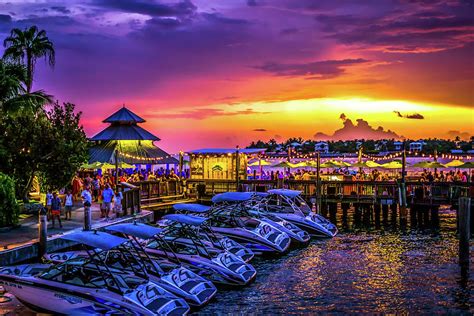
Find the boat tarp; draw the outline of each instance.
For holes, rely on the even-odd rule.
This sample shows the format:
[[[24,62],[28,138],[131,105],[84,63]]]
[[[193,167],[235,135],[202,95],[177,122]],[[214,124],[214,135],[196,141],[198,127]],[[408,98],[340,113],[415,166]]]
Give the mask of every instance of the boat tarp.
[[[207,219],[208,218],[189,215],[181,214],[170,214],[163,216],[163,218],[172,221],[183,224],[191,225],[195,226],[199,226],[207,220]]]
[[[187,211],[197,213],[203,213],[208,212],[211,208],[210,206],[206,206],[201,204],[191,203],[179,203],[177,204],[176,204],[172,207],[177,211]]]
[[[246,201],[252,198],[253,193],[251,192],[224,192],[226,193],[221,193],[214,196],[211,200],[213,203],[232,202],[241,202]]]
[[[63,239],[77,242],[94,248],[98,248],[102,250],[109,250],[127,242],[128,239],[123,238],[112,235],[104,232],[92,231],[84,231],[75,233],[67,234],[61,237]]]
[[[141,223],[122,223],[124,224],[119,224],[106,227],[106,230],[113,232],[117,232],[136,237],[143,239],[149,239],[156,235],[161,233],[162,229],[160,228]]]
[[[272,189],[267,191],[269,192],[267,193],[273,194],[285,196],[292,198],[293,198],[300,195],[301,193],[302,192],[297,190],[281,189]]]

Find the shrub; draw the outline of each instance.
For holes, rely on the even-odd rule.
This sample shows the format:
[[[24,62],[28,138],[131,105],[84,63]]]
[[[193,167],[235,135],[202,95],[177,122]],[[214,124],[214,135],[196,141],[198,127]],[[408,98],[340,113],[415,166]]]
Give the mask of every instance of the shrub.
[[[8,176],[0,172],[0,227],[5,226],[12,226],[18,224],[19,214],[19,206],[16,199],[15,194],[15,184],[13,180]]]

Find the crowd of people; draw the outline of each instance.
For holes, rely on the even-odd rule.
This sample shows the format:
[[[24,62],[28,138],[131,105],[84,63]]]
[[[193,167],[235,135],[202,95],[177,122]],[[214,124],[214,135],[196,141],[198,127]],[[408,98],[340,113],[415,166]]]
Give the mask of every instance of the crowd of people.
[[[341,168],[337,169],[327,169],[326,171],[322,170],[320,174],[324,180],[324,176],[343,176],[345,180],[360,181],[395,181],[401,178],[401,171],[382,171],[378,169],[373,169],[351,170],[348,168]],[[409,172],[407,177],[411,180],[425,182],[474,182],[474,171],[473,169],[470,175],[467,171],[455,170],[447,170],[447,171],[435,169],[431,170],[425,169],[420,173]],[[262,174],[256,175],[256,171],[253,176],[251,172],[249,175],[252,178],[267,180],[276,180],[280,179],[291,180],[315,180],[317,176],[316,170],[298,169],[289,171],[273,170],[268,171],[262,170]]]

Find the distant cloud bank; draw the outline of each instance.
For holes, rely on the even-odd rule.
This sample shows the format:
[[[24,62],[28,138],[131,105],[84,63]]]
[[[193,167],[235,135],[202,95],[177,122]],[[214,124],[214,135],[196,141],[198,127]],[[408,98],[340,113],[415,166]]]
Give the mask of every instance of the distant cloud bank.
[[[404,138],[391,130],[386,130],[381,126],[374,128],[365,120],[361,118],[357,119],[355,124],[343,113],[341,113],[340,118],[343,122],[343,127],[337,130],[331,135],[326,134],[319,132],[313,135],[316,140],[342,140],[365,139],[372,139],[376,140],[381,139],[399,139]]]

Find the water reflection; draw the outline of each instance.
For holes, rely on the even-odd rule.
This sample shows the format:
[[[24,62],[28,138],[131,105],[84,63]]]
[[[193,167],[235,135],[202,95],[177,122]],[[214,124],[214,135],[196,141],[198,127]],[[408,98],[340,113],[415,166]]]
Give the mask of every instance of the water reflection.
[[[474,313],[474,278],[472,270],[461,275],[457,262],[457,241],[455,233],[456,220],[454,212],[447,209],[440,210],[439,218],[435,218],[428,214],[428,218],[422,216],[422,222],[411,223],[410,215],[405,222],[399,220],[394,211],[387,207],[382,207],[379,214],[371,214],[362,208],[357,211],[351,209],[346,212],[338,210],[337,219],[341,233],[335,239],[314,241],[308,248],[295,250],[283,258],[267,260],[259,259],[254,262],[259,274],[255,283],[239,292],[219,292],[217,302],[204,308],[198,314],[225,314],[237,312],[244,314],[294,314],[323,312],[338,313],[378,312],[383,313]]]

